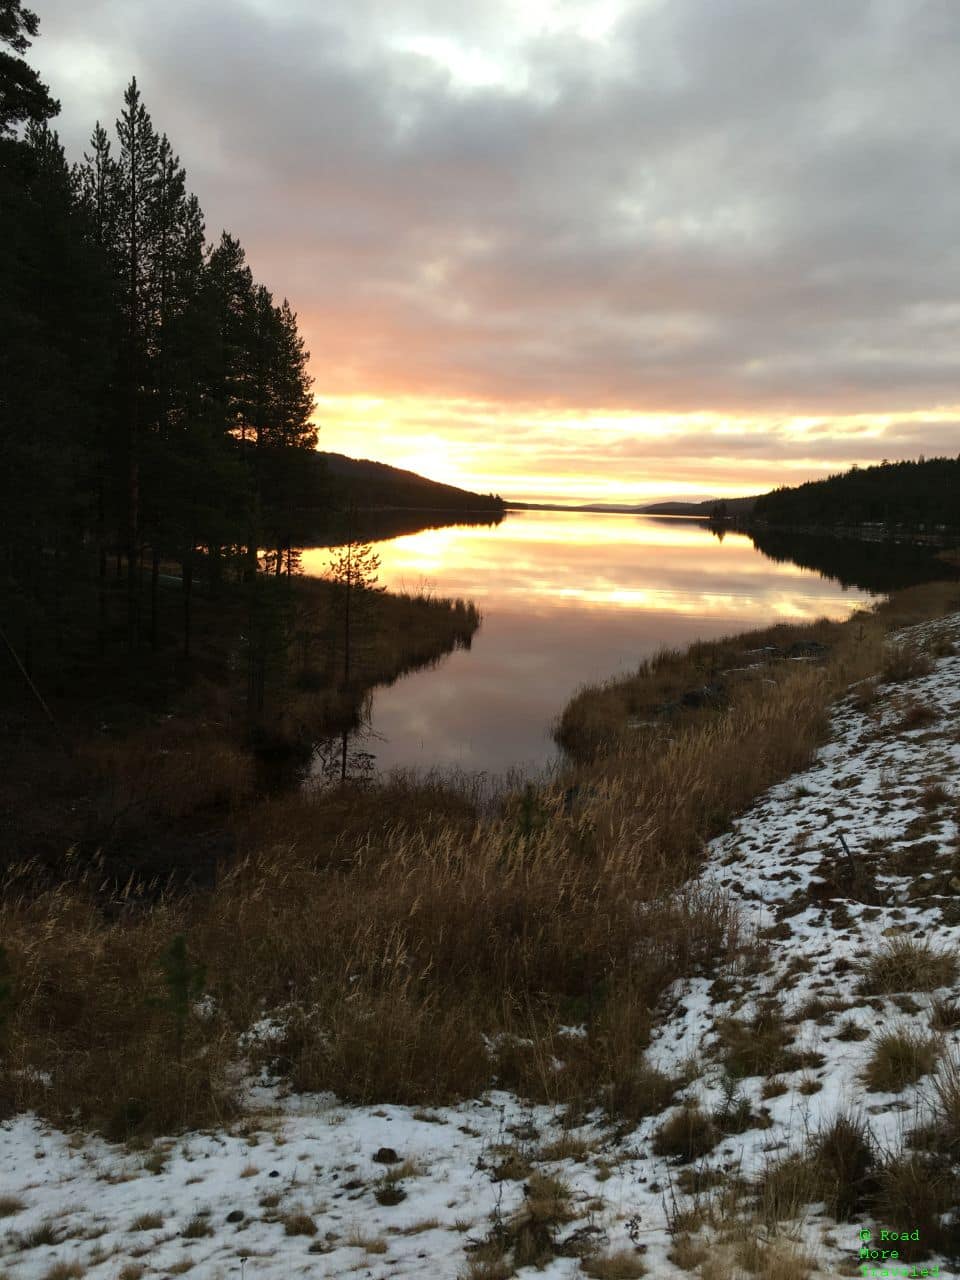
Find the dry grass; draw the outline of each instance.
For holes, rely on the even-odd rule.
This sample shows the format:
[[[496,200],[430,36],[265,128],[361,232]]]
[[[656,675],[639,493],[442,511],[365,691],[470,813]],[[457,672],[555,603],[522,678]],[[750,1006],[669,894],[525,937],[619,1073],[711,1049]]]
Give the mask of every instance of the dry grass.
[[[198,1239],[208,1237],[213,1234],[213,1229],[205,1216],[198,1213],[188,1222],[181,1233],[181,1237],[185,1239]]]
[[[582,1273],[594,1280],[637,1280],[648,1273],[636,1253],[626,1250],[616,1252],[594,1255],[585,1258],[582,1263]]]
[[[777,1075],[807,1066],[817,1065],[816,1056],[789,1048],[795,1032],[784,1020],[779,1008],[770,1002],[761,1006],[748,1020],[722,1019],[717,1021],[717,1031],[720,1044],[720,1055],[728,1073],[735,1078]]]
[[[382,1255],[388,1252],[388,1241],[383,1237],[367,1235],[357,1227],[348,1236],[347,1243],[350,1247],[360,1249],[370,1255]]]
[[[903,643],[889,646],[882,667],[882,677],[886,683],[902,683],[930,673],[933,669],[934,664],[932,659],[926,651],[913,644]]]
[[[908,992],[927,992],[953,984],[957,974],[957,960],[954,954],[933,948],[925,941],[919,942],[903,936],[897,936],[886,941],[860,969],[861,977],[859,989],[864,995],[884,995]]]
[[[130,1227],[130,1231],[140,1231],[153,1230],[162,1228],[165,1220],[161,1214],[153,1212],[142,1214],[133,1220]]]
[[[810,1200],[814,1198],[814,1183],[810,1161],[794,1156],[767,1170],[758,1187],[752,1188],[736,1177],[723,1179],[715,1196],[698,1199],[693,1210],[674,1214],[670,1224],[674,1240],[669,1259],[682,1269],[694,1272],[703,1280],[741,1280],[746,1275],[764,1280],[805,1280],[816,1264],[799,1245],[799,1228]]]
[[[313,1218],[305,1213],[299,1212],[288,1215],[283,1219],[284,1231],[287,1236],[296,1236],[300,1235],[313,1236],[317,1233],[317,1225]]]
[[[940,1253],[952,1259],[960,1258],[960,1227],[954,1212],[960,1196],[960,1180],[954,1167],[939,1155],[923,1152],[904,1151],[888,1157],[881,1170],[876,1206],[878,1221],[909,1223],[909,1230],[919,1230],[919,1242],[898,1243],[904,1266]]]
[[[554,1103],[600,1104],[629,1122],[670,1105],[675,1084],[642,1064],[657,1001],[674,982],[750,956],[728,901],[694,884],[705,840],[760,791],[805,762],[822,734],[830,699],[849,682],[879,669],[885,625],[914,621],[948,602],[933,590],[910,594],[853,624],[773,631],[661,662],[631,685],[635,699],[655,700],[772,636],[779,645],[810,638],[831,646],[824,662],[780,662],[767,682],[731,679],[724,707],[693,709],[671,725],[671,735],[625,733],[559,781],[482,816],[469,795],[413,789],[291,796],[237,815],[231,820],[240,858],[221,866],[206,891],[102,894],[98,865],[85,863],[66,884],[27,893],[23,875],[10,876],[0,900],[0,929],[12,968],[13,998],[6,1034],[14,1102],[55,1118],[76,1117],[113,1137],[223,1124],[236,1107],[227,1083],[241,1035],[268,1010],[280,1011],[286,1030],[279,1041],[250,1049],[254,1065],[269,1062],[298,1088],[335,1091],[344,1101],[437,1105],[496,1085]],[[177,933],[206,972],[213,1013],[187,1017],[182,1056],[177,1053],[171,1014],[155,1002],[163,993],[159,959]],[[729,1022],[724,1051],[731,1071],[774,1073],[795,1064],[781,1025],[765,1014],[755,1024]],[[572,703],[571,715],[606,716],[626,698],[612,687]],[[150,779],[145,760],[113,762],[139,797]],[[243,772],[222,761],[221,806],[246,787]],[[163,793],[191,784],[182,759],[163,777]],[[561,1034],[572,1021],[585,1026],[580,1039]],[[199,781],[191,805],[214,783]]]
[[[673,1158],[677,1163],[687,1163],[711,1151],[722,1136],[721,1131],[710,1116],[694,1103],[678,1109],[656,1130],[653,1140],[653,1149],[655,1153]]]
[[[898,727],[902,731],[908,732],[927,727],[939,720],[939,712],[936,707],[931,704],[914,699],[910,699],[904,704]]]
[[[519,1268],[529,1266],[543,1267],[556,1253],[557,1230],[575,1217],[570,1205],[571,1192],[567,1184],[557,1177],[539,1173],[532,1176],[526,1186],[526,1195],[523,1205],[510,1219],[505,1230],[505,1240],[512,1252],[514,1267]]]
[[[815,1196],[825,1202],[828,1213],[838,1221],[845,1221],[865,1207],[875,1187],[876,1150],[866,1123],[861,1116],[840,1112],[819,1131],[812,1146],[813,1170],[816,1185]]]
[[[61,1261],[53,1264],[43,1275],[42,1280],[81,1280],[86,1274],[84,1267],[76,1262],[69,1263]],[[124,1273],[120,1272],[121,1279]]]
[[[941,1050],[941,1043],[937,1037],[922,1033],[908,1026],[877,1034],[863,1073],[864,1084],[872,1092],[898,1092],[933,1071]]]

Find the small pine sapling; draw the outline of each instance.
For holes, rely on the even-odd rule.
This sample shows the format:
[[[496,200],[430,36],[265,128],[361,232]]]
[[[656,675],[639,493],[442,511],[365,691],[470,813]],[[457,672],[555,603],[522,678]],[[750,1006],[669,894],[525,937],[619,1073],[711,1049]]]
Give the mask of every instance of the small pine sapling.
[[[154,999],[151,1003],[168,1011],[172,1016],[174,1024],[174,1040],[177,1063],[182,1065],[187,1020],[189,1016],[191,1003],[203,994],[206,973],[205,966],[192,962],[187,952],[185,935],[176,935],[161,957],[166,995]]]

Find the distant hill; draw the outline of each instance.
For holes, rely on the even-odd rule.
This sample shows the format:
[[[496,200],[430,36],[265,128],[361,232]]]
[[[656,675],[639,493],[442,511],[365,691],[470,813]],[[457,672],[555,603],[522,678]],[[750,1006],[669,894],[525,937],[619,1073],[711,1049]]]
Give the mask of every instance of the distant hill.
[[[650,505],[595,503],[577,505],[527,502],[506,500],[505,507],[511,510],[567,511],[585,513],[674,515],[693,516],[708,518],[715,513],[717,506],[725,503],[730,516],[742,513],[748,513],[756,499],[749,497],[729,500],[712,498],[697,502],[668,501]]]
[[[439,511],[504,512],[504,503],[498,495],[482,494],[430,480],[416,473],[371,460],[353,458],[334,452],[296,450],[292,457],[264,456],[260,470],[264,501],[282,517],[292,509],[303,512],[354,508],[362,511],[391,509]]]
[[[941,527],[956,529],[960,526],[960,458],[938,458],[880,464],[865,468],[854,467],[848,472],[789,488],[780,488],[757,499],[753,512],[753,519],[759,526],[854,527],[869,525],[929,532]]]
[[[306,453],[298,450],[295,457],[265,458],[261,468],[265,524],[273,545],[330,545],[356,535],[372,540],[454,523],[498,523],[506,509],[499,496],[481,494],[430,480],[413,472],[370,460],[356,459],[336,453],[318,451]]]
[[[711,499],[695,503],[685,502],[661,502],[636,509],[644,514],[659,515],[693,516],[703,518],[710,518],[719,514],[730,518],[739,519],[750,516],[759,500],[758,495],[737,498]]]
[[[335,505],[343,507],[356,505],[358,509],[389,508],[416,509],[435,511],[503,511],[504,503],[496,494],[483,495],[453,486],[432,481],[416,473],[371,460],[351,458],[341,454],[318,451],[316,467],[323,467]]]

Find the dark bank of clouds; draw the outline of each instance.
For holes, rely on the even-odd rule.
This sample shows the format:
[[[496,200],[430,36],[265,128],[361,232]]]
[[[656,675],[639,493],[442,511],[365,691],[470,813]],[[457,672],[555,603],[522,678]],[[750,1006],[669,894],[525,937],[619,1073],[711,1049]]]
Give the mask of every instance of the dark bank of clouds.
[[[519,5],[495,0],[334,0],[321,6],[301,0],[169,0],[162,6],[134,0],[36,0],[42,32],[33,54],[64,102],[63,135],[76,156],[96,114],[114,119],[125,79],[136,72],[155,122],[172,136],[206,211],[211,233],[226,225],[242,237],[258,275],[291,298],[305,321],[322,390],[475,397],[517,404],[787,414],[894,413],[956,402],[960,317],[960,115],[953,105],[960,68],[960,7],[951,0],[657,0],[625,5],[603,41],[579,34],[571,20],[598,7],[555,0],[541,30],[518,27]],[[493,69],[487,84],[466,85],[415,43],[425,35],[449,39]],[[939,424],[927,434],[938,442],[955,429]]]

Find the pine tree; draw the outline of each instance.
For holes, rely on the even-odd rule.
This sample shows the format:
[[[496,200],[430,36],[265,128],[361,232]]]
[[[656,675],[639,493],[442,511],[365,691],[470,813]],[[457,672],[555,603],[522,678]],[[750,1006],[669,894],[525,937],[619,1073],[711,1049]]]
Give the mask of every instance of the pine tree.
[[[185,936],[181,934],[175,936],[160,958],[166,995],[152,1000],[156,1006],[164,1009],[171,1014],[174,1032],[174,1045],[177,1062],[182,1065],[187,1022],[193,1002],[202,996],[206,977],[205,967],[192,961],[188,955]]]
[[[372,639],[372,596],[386,589],[377,583],[380,559],[369,542],[352,540],[335,550],[326,575],[335,587],[335,614],[342,651],[341,685],[344,690],[349,690],[353,682],[356,660],[363,645]]]
[[[35,645],[60,650],[68,607],[67,586],[83,575],[83,531],[88,527],[96,418],[103,401],[108,356],[104,317],[109,311],[106,267],[98,250],[89,241],[83,212],[76,202],[74,184],[57,137],[45,123],[30,122],[22,142],[0,141],[5,161],[0,167],[0,356],[0,501],[4,513],[0,549],[5,572],[5,619],[17,638],[27,672],[33,671]]]
[[[116,124],[120,148],[118,175],[119,212],[118,240],[121,287],[119,296],[125,331],[121,351],[121,395],[125,425],[126,477],[127,632],[129,648],[136,649],[139,638],[140,475],[142,422],[149,377],[148,356],[156,322],[156,300],[151,272],[151,232],[153,228],[158,177],[159,142],[134,78],[124,94],[124,108]]]
[[[115,256],[118,248],[119,176],[118,166],[111,153],[111,142],[101,123],[97,121],[90,142],[90,153],[84,153],[82,165],[77,168],[74,181],[79,201],[85,213],[92,238],[104,260],[111,264],[111,281],[115,275]],[[106,650],[107,616],[107,526],[114,530],[115,545],[119,546],[119,517],[121,498],[117,477],[111,463],[120,451],[117,435],[117,407],[114,398],[109,398],[102,404],[94,453],[96,504],[95,531],[97,552],[98,650],[102,657]],[[116,354],[118,339],[116,297],[112,293],[107,313],[113,326],[109,336],[112,358]]]
[[[59,114],[60,104],[50,96],[48,88],[40,80],[35,70],[21,57],[38,33],[38,19],[35,13],[22,7],[20,0],[0,0],[0,45],[8,46],[12,53],[0,48],[0,140],[11,137],[18,126],[26,122],[41,124]]]

